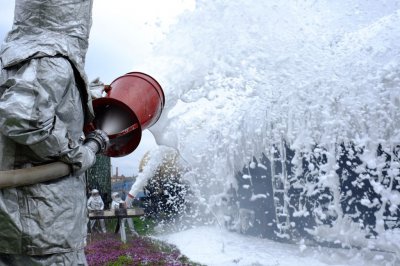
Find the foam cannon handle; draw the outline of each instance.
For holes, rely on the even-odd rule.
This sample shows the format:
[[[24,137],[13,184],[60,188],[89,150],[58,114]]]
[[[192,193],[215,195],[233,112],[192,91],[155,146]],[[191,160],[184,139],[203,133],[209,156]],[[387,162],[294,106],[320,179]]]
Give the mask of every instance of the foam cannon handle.
[[[0,189],[16,187],[35,184],[52,180],[57,179],[70,174],[71,172],[71,166],[65,163],[61,162],[55,162],[47,164],[33,167],[14,170],[4,171],[0,171]],[[100,130],[95,130],[87,135],[84,145],[93,151],[95,154],[102,153],[106,150],[109,141],[106,133]]]

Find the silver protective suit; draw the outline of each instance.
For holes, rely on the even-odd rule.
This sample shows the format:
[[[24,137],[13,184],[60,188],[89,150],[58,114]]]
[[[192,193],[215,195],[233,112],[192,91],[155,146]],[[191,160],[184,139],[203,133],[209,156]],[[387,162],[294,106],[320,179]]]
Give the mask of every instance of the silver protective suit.
[[[63,254],[59,259],[60,264],[69,260],[73,265],[82,263],[75,258],[81,257],[86,235],[87,216],[84,171],[94,163],[94,154],[82,144],[82,131],[85,120],[91,120],[93,113],[85,74],[83,70],[91,22],[92,0],[16,0],[13,26],[4,42],[0,53],[1,65],[0,88],[0,170],[26,168],[59,160],[71,164],[74,174],[52,181],[23,187],[0,190],[0,254],[16,254],[14,263],[19,264],[18,260],[27,256],[33,256],[38,261],[42,260],[49,265],[50,261],[47,257],[52,254]],[[69,259],[64,256],[76,252]]]
[[[89,211],[104,210],[104,203],[100,195],[95,195],[97,196],[90,196],[88,200],[87,205]]]
[[[98,194],[90,196],[87,202],[87,207],[89,211],[99,211],[104,210],[104,203],[100,195]],[[93,232],[96,223],[97,221],[100,225],[102,234],[103,233],[107,233],[106,232],[105,222],[104,219],[97,219],[95,220],[90,220],[90,231]]]
[[[120,204],[124,204],[124,202],[119,195],[119,194],[120,193],[114,192],[111,197],[112,197],[111,209],[115,210],[116,209],[120,208]],[[133,224],[132,218],[122,218],[121,222],[121,226],[125,226],[125,222],[127,222],[130,232],[132,236],[138,236],[138,235],[134,227],[134,222]]]

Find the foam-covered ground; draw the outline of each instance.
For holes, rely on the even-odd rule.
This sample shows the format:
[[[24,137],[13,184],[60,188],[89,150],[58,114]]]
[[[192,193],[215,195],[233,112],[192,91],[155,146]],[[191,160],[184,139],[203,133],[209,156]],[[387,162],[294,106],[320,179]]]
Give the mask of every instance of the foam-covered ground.
[[[228,266],[233,265],[274,266],[343,266],[347,265],[356,266],[374,266],[378,265],[387,266],[392,266],[399,265],[400,259],[393,253],[382,252],[366,250],[348,249],[340,249],[317,247],[311,247],[300,243],[297,245],[278,243],[267,239],[263,239],[241,235],[223,230],[216,227],[208,227],[204,226],[177,233],[163,235],[156,237],[159,239],[175,245],[180,249],[181,253],[188,257],[192,260],[210,266]]]

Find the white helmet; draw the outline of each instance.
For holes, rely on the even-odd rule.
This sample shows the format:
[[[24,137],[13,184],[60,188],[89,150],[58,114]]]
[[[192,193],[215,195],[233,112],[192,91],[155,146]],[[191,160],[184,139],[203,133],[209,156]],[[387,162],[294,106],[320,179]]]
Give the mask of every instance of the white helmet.
[[[93,189],[91,192],[92,196],[94,194],[96,194],[100,192],[96,189]]]
[[[114,200],[117,198],[121,197],[120,196],[118,192],[114,192],[111,194],[111,198]]]

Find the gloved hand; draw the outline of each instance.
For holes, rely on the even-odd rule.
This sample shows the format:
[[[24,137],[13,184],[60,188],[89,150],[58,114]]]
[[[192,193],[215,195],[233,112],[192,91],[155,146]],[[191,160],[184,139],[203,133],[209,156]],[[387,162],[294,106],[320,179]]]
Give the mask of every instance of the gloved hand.
[[[109,143],[109,139],[107,134],[103,131],[99,129],[96,129],[88,134],[84,142],[84,146],[85,146],[92,150],[95,154],[99,154],[105,152],[107,148]]]
[[[66,163],[71,165],[72,170],[72,174],[75,176],[79,176],[85,172],[88,169],[95,164],[96,160],[96,156],[92,149],[88,148],[87,146],[81,145],[80,145],[66,154],[60,158],[60,160]]]
[[[132,205],[133,199],[134,201],[134,196],[128,193],[128,194],[125,200],[125,204],[126,208],[130,208]]]
[[[72,169],[72,173],[76,176],[83,174],[86,170],[93,166],[96,161],[96,154],[101,153],[105,151],[108,145],[109,140],[107,135],[104,131],[96,130],[89,133],[86,138],[84,144],[76,147],[66,154],[61,157],[60,160],[66,163],[71,165]]]

